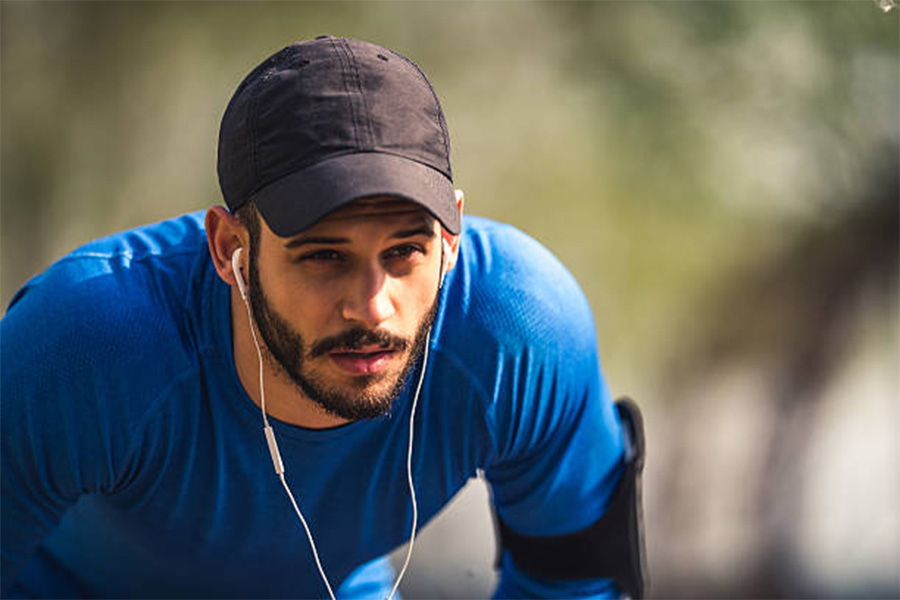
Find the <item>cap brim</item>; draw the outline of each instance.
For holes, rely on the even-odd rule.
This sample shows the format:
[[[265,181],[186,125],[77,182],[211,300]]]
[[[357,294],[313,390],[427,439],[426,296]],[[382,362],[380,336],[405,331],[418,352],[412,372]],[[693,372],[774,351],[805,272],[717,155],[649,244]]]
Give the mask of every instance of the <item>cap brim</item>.
[[[452,182],[440,172],[423,164],[396,155],[373,152],[363,152],[342,155],[325,160],[281,178],[258,191],[252,198],[269,227],[279,237],[289,237],[306,229],[333,211],[358,199],[382,195],[396,197],[418,203],[431,213],[451,234],[458,234],[460,229],[460,215],[456,204]]]

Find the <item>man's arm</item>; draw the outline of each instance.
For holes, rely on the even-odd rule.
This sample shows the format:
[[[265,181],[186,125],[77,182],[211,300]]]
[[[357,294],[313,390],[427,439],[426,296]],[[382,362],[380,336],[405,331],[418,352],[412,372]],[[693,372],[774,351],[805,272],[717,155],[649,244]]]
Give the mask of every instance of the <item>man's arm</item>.
[[[487,279],[497,285],[492,314],[500,346],[493,383],[494,401],[489,419],[494,437],[495,455],[485,468],[507,552],[500,559],[501,580],[497,595],[527,597],[619,597],[614,579],[631,594],[640,594],[639,586],[622,578],[622,570],[607,561],[590,559],[605,553],[607,557],[628,556],[629,548],[615,549],[607,522],[619,524],[610,511],[615,510],[621,482],[628,487],[635,471],[626,454],[627,437],[601,372],[594,321],[590,306],[576,281],[549,252],[520,235],[509,235],[494,246],[499,273]]]
[[[7,596],[45,539],[56,529],[67,510],[85,494],[113,492],[128,467],[126,462],[135,439],[127,406],[144,390],[127,377],[118,375],[139,359],[138,348],[150,335],[135,325],[140,311],[121,301],[109,264],[96,259],[63,259],[17,293],[0,324],[0,382],[2,459],[0,497],[0,572],[2,594]],[[64,568],[33,577],[51,594],[55,584],[66,585]],[[143,371],[154,374],[154,365],[143,365]]]
[[[491,443],[482,467],[490,485],[496,516],[505,529],[506,551],[501,554],[498,597],[617,597],[621,595],[606,570],[546,571],[534,563],[578,565],[580,561],[553,549],[546,553],[540,548],[535,561],[513,539],[571,540],[566,549],[580,548],[593,556],[610,534],[590,535],[604,515],[611,510],[620,483],[628,470],[626,452],[628,439],[601,372],[594,319],[589,303],[571,273],[538,242],[510,226],[470,217],[462,247],[467,286],[456,290],[465,309],[465,338],[455,342],[471,350],[477,340],[477,357],[470,359],[487,397],[486,422]]]
[[[536,388],[537,403],[558,404],[547,414],[530,403],[525,414],[536,418],[521,420],[517,428],[516,440],[524,445],[519,451],[510,451],[503,465],[485,470],[491,485],[498,531],[500,582],[494,596],[501,598],[620,598],[623,593],[634,594],[634,579],[627,578],[621,566],[634,549],[620,542],[628,537],[629,522],[618,519],[620,514],[634,508],[635,474],[638,462],[628,461],[627,436],[602,382],[589,385],[590,392],[573,396],[561,391],[559,382],[549,387],[555,392],[552,400]],[[546,381],[546,377],[538,376],[537,381]]]
[[[536,578],[529,583],[534,587],[538,579],[548,582],[558,582],[597,579],[610,579],[631,598],[643,598],[645,586],[645,559],[642,508],[641,480],[644,458],[644,438],[642,417],[636,404],[628,398],[615,402],[625,440],[624,469],[615,491],[604,514],[592,525],[580,531],[558,536],[530,536],[518,534],[500,519],[495,517],[498,536],[498,563],[502,566],[504,554],[509,553],[507,569],[521,570],[518,580],[526,574]]]
[[[34,292],[30,285],[18,293],[0,324],[0,347],[2,415],[0,422],[2,450],[0,523],[2,596],[6,596],[43,539],[56,527],[66,510],[76,502],[86,481],[80,481],[74,469],[79,439],[64,399],[67,395],[67,379],[75,386],[77,375],[56,361],[52,347],[57,346],[59,326],[65,327],[66,316],[53,309],[42,289]]]

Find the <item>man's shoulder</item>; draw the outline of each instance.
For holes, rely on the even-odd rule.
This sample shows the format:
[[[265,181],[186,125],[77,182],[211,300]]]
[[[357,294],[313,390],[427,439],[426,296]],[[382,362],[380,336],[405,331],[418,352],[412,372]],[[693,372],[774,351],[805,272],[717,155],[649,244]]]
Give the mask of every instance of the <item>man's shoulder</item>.
[[[26,298],[31,302],[46,302],[57,306],[68,301],[73,304],[70,310],[91,312],[101,308],[114,308],[124,303],[148,302],[151,298],[141,293],[149,278],[156,276],[169,276],[175,284],[178,274],[190,269],[197,252],[203,248],[205,237],[201,213],[192,213],[164,221],[127,230],[89,242],[57,260],[44,271],[31,279],[15,294],[7,310],[12,313]]]
[[[534,238],[511,225],[477,217],[467,217],[460,247],[461,259],[454,299],[466,322],[489,335],[533,346],[549,343],[554,346],[568,342],[572,336],[594,338],[594,323],[589,304],[575,278],[556,256]]]
[[[160,411],[164,406],[183,411],[183,390],[194,390],[200,367],[184,302],[191,280],[196,278],[194,267],[203,261],[199,246],[202,223],[195,214],[128,231],[86,244],[57,261],[18,292],[0,323],[0,359],[3,369],[0,385],[4,414],[11,417],[10,423],[28,422],[23,431],[4,425],[4,438],[10,451],[8,461],[28,465],[31,444],[47,456],[47,469],[34,476],[51,478],[73,498],[85,491],[104,491],[119,483],[131,464],[132,450],[145,441],[146,424],[156,415],[182,414]]]
[[[43,353],[72,356],[79,351],[89,352],[95,364],[101,364],[107,359],[126,365],[129,356],[140,355],[142,349],[151,350],[157,342],[177,336],[183,337],[183,315],[192,281],[192,271],[198,263],[204,237],[202,214],[190,214],[166,221],[129,230],[88,243],[63,257],[20,289],[13,298],[3,319],[3,344],[14,341],[22,347],[38,349]]]
[[[484,399],[483,407],[494,453],[489,461],[495,468],[500,464],[538,465],[537,451],[551,444],[559,451],[565,452],[567,435],[588,404],[596,407],[605,390],[600,371],[595,324],[588,301],[571,272],[545,247],[529,235],[509,225],[467,217],[460,247],[461,256],[442,301],[444,306],[437,347],[440,354],[434,363],[450,375],[435,380],[435,387],[454,399],[456,408],[460,397],[471,396]]]

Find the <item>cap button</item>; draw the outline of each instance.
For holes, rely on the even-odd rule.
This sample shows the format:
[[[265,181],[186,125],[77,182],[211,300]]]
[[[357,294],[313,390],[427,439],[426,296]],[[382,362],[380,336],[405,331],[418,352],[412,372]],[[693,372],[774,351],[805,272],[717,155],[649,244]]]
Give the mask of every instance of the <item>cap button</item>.
[[[316,40],[326,39],[330,39],[334,36],[328,35],[320,35],[315,37]]]

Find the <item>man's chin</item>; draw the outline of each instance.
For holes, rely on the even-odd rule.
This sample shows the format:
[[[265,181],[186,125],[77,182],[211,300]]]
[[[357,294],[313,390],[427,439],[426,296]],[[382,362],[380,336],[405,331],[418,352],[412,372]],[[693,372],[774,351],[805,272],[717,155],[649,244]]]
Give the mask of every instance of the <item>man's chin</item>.
[[[382,417],[390,412],[397,394],[393,393],[395,388],[388,386],[370,386],[323,390],[311,396],[311,399],[327,413],[352,421],[372,419]]]
[[[328,413],[352,421],[378,418],[388,413],[405,386],[405,376],[409,372],[401,366],[397,369],[391,369],[374,374],[349,375],[338,370],[328,369],[329,377],[315,376],[305,378],[301,387],[307,396]]]

